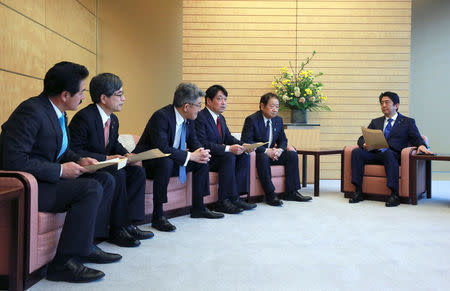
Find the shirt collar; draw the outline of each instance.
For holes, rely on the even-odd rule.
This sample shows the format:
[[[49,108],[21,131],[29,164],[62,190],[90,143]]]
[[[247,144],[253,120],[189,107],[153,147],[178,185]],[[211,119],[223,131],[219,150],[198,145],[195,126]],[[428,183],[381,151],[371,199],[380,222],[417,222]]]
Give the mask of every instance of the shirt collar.
[[[218,115],[207,107],[206,107],[210,113],[213,118],[214,121],[217,125],[217,119],[219,115]]]
[[[96,105],[102,119],[102,123],[104,127],[105,125],[107,121],[107,120],[111,117],[107,115],[101,107],[97,103]]]
[[[60,119],[60,118],[63,114],[55,105],[51,100],[49,97],[49,100],[54,109],[58,119]]]
[[[267,121],[271,121],[269,122],[271,125],[271,122],[272,124],[271,119],[266,118],[263,114],[264,124],[265,126],[267,123]]]
[[[178,111],[174,106],[174,108],[176,119],[176,125],[179,126],[185,121],[185,120]]]
[[[393,120],[395,123],[397,116],[398,118],[398,113],[396,112],[394,116],[390,118],[392,118],[392,122]],[[388,121],[390,119],[386,117],[385,116],[385,121]]]

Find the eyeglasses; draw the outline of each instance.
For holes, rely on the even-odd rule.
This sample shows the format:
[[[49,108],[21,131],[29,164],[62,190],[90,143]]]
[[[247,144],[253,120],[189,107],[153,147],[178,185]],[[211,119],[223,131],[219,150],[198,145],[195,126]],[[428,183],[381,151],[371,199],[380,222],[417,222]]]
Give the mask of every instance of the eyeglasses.
[[[200,103],[201,104],[187,103],[193,106],[195,106],[199,108],[201,108],[202,104]]]
[[[118,92],[111,94],[114,96],[118,96],[116,97],[122,98],[124,96],[124,92],[122,91]]]

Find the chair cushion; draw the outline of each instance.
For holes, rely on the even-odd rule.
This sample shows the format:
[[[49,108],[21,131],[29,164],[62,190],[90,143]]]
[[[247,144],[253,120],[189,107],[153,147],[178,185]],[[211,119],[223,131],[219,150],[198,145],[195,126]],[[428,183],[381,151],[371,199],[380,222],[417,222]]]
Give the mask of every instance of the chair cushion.
[[[386,174],[385,169],[383,165],[366,165],[364,169],[364,175],[366,176],[385,177],[386,177]],[[401,165],[399,168],[399,177],[401,177]]]

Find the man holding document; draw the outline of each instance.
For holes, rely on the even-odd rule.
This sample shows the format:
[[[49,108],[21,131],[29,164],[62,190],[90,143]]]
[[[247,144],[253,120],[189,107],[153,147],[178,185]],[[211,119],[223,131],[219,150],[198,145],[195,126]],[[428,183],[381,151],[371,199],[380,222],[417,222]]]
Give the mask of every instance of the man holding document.
[[[308,196],[304,196],[297,191],[301,188],[300,184],[297,152],[292,146],[288,146],[283,124],[282,118],[277,116],[279,108],[279,101],[277,96],[272,93],[267,93],[260,97],[260,110],[247,117],[243,126],[241,140],[248,143],[265,142],[266,144],[256,149],[256,167],[260,181],[265,193],[265,199],[266,203],[272,206],[281,206],[282,203],[274,192],[275,188],[271,180],[271,165],[285,165],[285,193],[281,194],[281,199],[301,202],[313,199]]]
[[[197,136],[200,142],[205,148],[210,150],[211,158],[209,163],[210,171],[218,172],[219,178],[218,199],[215,210],[219,212],[230,214],[234,214],[255,208],[256,204],[248,203],[240,199],[239,195],[248,193],[249,189],[249,178],[250,160],[243,143],[232,136],[226,124],[225,119],[222,114],[226,108],[228,94],[225,88],[219,85],[214,85],[207,89],[205,99],[206,107],[200,111],[195,122]]]
[[[113,112],[120,112],[125,100],[123,92],[122,82],[118,76],[108,73],[96,75],[90,82],[90,93],[93,103],[78,112],[73,118],[70,124],[71,148],[79,154],[97,159],[99,161],[110,161],[117,158],[122,159],[131,156],[118,140],[118,132],[119,124],[117,116]],[[149,231],[142,231],[132,223],[145,219],[144,209],[145,205],[144,199],[146,178],[144,168],[130,164],[119,170],[109,168],[105,170],[110,170],[116,181],[116,188],[111,208],[110,223],[110,242],[123,247],[135,247],[140,245],[140,240],[153,237],[153,233]]]
[[[386,202],[386,207],[392,207],[400,205],[400,200],[398,195],[399,187],[399,166],[402,148],[403,149],[409,146],[418,146],[417,153],[432,154],[428,149],[418,130],[414,119],[404,116],[398,112],[399,104],[399,97],[396,93],[390,92],[384,92],[379,96],[379,100],[383,116],[372,120],[368,127],[368,131],[363,129],[364,135],[368,138],[375,138],[371,145],[367,143],[362,135],[358,141],[359,148],[353,150],[351,158],[352,172],[352,182],[356,187],[356,191],[348,202],[353,203],[357,203],[364,200],[362,190],[362,186],[365,164],[383,164],[385,168],[387,180],[387,185],[391,190],[391,195]],[[383,147],[383,134],[388,147],[380,148]],[[380,130],[377,137],[377,133],[370,130]]]

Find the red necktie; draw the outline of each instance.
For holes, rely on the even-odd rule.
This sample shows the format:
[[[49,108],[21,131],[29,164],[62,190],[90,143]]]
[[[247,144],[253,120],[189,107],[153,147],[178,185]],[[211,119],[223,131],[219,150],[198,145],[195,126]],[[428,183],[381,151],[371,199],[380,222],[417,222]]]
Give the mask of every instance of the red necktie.
[[[220,137],[222,138],[222,132],[220,118],[218,115],[217,119],[217,123],[216,124]]]
[[[110,124],[110,118],[108,118],[105,124],[104,133],[105,143],[105,147],[107,146],[109,138]]]

